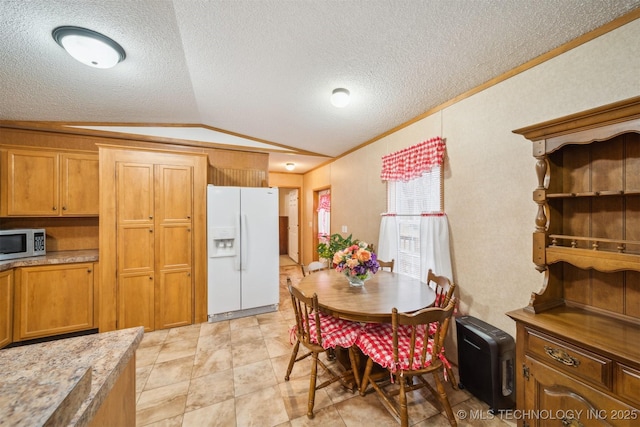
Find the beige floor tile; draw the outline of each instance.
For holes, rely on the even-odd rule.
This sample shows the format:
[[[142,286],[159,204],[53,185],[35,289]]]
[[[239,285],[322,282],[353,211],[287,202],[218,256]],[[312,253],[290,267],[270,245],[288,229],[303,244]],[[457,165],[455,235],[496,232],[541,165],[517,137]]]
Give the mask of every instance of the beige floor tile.
[[[205,323],[201,324],[200,336],[215,335],[219,335],[230,332],[230,321],[222,321],[210,323]]]
[[[293,427],[309,427],[313,426],[332,427],[342,427],[346,426],[340,415],[334,406],[330,406],[314,412],[314,418],[310,419],[305,415],[291,420],[290,424]],[[369,426],[370,424],[363,422],[363,425]]]
[[[183,415],[179,415],[174,417],[164,419],[150,424],[147,424],[146,427],[182,427],[183,425]]]
[[[277,386],[273,386],[240,396],[235,398],[236,406],[236,416],[237,426],[274,426],[289,421],[282,397]]]
[[[356,394],[353,398],[345,400],[334,405],[340,415],[346,426],[351,427],[362,427],[363,420],[366,420],[367,425],[380,427],[387,426],[398,426],[397,422],[380,402],[374,394],[369,394],[363,397]]]
[[[253,392],[258,390],[276,385],[277,383],[271,363],[269,359],[265,359],[254,363],[238,367],[234,367],[233,371],[234,389],[234,394],[236,397]]]
[[[165,340],[165,343],[171,342],[176,340],[183,341],[188,340],[193,341],[197,341],[200,334],[201,324],[194,324],[191,325],[175,328],[170,329]]]
[[[215,350],[211,350],[203,347],[197,350],[194,360],[194,368],[192,373],[192,377],[195,378],[205,375],[227,370],[232,368],[233,366],[232,354],[230,345],[225,345],[220,348]]]
[[[149,366],[136,367],[136,392],[141,392],[143,391],[150,374],[153,368],[153,365],[147,365]]]
[[[149,390],[171,384],[178,383],[185,381],[189,381],[191,378],[193,367],[193,357],[183,357],[185,358],[176,359],[161,363],[155,364],[152,369],[146,382],[144,390]]]
[[[194,356],[196,351],[198,341],[197,340],[176,340],[163,344],[157,358],[156,363],[162,363],[170,360],[177,359],[189,356]]]
[[[139,346],[139,350],[148,346],[154,346],[163,344],[170,330],[157,330],[159,331],[145,332],[143,338]]]
[[[250,316],[248,317],[239,318],[230,320],[230,331],[234,331],[240,329],[258,326],[258,322],[256,316]]]
[[[293,347],[291,345],[288,354],[272,358],[271,359],[272,366],[278,382],[284,382]],[[290,375],[290,380],[309,377],[311,368],[311,357],[307,357],[307,358],[294,363],[292,371]],[[298,352],[298,356],[304,355],[302,347]]]
[[[153,365],[156,361],[162,347],[161,343],[160,345],[148,346],[140,348],[136,351],[136,366],[139,367]]]
[[[298,418],[304,415],[306,417],[308,411],[309,389],[309,377],[288,381],[279,384],[280,392],[282,396],[289,418],[290,419]],[[332,405],[332,401],[328,394],[326,389],[316,390],[313,409],[314,414],[321,409]]]
[[[233,344],[231,350],[232,354],[233,366],[237,367],[253,363],[257,361],[261,361],[269,358],[269,354],[263,339],[262,339],[249,342]]]
[[[249,342],[257,341],[263,339],[262,331],[258,325],[239,329],[235,329],[231,331],[230,335],[230,339],[232,344],[243,344]]]
[[[234,374],[232,369],[191,379],[186,407],[186,411],[191,411],[199,409],[234,398]]]
[[[182,427],[224,427],[240,425],[236,423],[236,412],[234,399],[230,399],[209,406],[185,413]]]
[[[143,391],[137,403],[136,418],[136,426],[142,426],[169,418],[175,417],[183,414],[185,408],[189,386],[189,380],[184,382],[173,384],[147,391]]]

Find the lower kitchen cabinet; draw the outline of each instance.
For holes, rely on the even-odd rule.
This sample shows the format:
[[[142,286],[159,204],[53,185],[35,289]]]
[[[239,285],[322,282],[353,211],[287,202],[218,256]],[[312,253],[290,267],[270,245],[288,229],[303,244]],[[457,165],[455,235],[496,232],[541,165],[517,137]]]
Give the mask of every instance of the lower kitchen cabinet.
[[[14,273],[15,277],[15,292],[13,340],[18,341],[80,331],[94,328],[94,263],[76,263],[74,264],[51,265],[17,268]]]
[[[0,348],[3,348],[12,342],[13,306],[13,270],[0,272]]]

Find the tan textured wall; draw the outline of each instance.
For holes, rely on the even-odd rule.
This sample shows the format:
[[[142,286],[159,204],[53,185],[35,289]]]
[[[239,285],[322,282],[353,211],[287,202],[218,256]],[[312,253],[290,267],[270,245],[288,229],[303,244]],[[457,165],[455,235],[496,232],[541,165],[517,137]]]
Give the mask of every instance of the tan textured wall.
[[[304,176],[304,260],[308,263],[311,233],[306,225],[310,219],[312,189],[330,185],[332,190],[332,232],[338,232],[343,224],[358,238],[377,243],[380,215],[385,209],[385,185],[378,179],[382,155],[438,135],[447,140],[447,162],[445,170],[445,210],[449,218],[454,278],[459,287],[461,300],[460,311],[482,319],[515,336],[515,325],[504,313],[528,304],[530,294],[541,289],[542,277],[534,268],[531,258],[531,239],[536,211],[531,195],[537,184],[530,141],[512,133],[514,129],[639,95],[640,89],[640,19],[464,100],[330,164]]]

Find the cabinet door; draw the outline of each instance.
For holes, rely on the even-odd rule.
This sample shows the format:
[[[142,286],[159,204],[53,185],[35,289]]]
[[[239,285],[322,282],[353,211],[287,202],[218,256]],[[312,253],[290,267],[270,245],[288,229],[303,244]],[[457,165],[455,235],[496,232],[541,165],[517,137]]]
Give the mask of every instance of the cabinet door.
[[[638,410],[625,404],[596,389],[586,385],[527,356],[525,360],[530,372],[529,380],[525,379],[525,407],[521,408],[523,413],[541,413],[549,415],[542,417],[535,417],[528,420],[530,426],[585,426],[583,427],[610,425],[617,426],[636,426],[638,421]]]
[[[162,329],[189,325],[193,323],[192,279],[191,270],[169,270],[160,272],[160,278],[156,295],[157,314],[156,319],[156,329]]]
[[[0,348],[4,347],[12,342],[13,306],[13,270],[0,272]]]
[[[156,165],[155,170],[156,198],[155,213],[157,218],[164,223],[175,222],[182,223],[191,222],[192,214],[192,193],[193,185],[192,180],[193,168],[189,166]]]
[[[45,152],[9,150],[7,154],[8,170],[8,181],[7,194],[8,200],[7,215],[36,216],[57,216],[59,211],[58,201],[59,197],[59,183],[58,178],[59,174],[58,157],[57,153]]]
[[[192,166],[155,165],[155,187],[156,201],[155,205],[156,229],[156,270],[159,274],[159,279],[156,284],[156,328],[160,329],[192,324],[193,310],[192,249],[193,245],[192,236]]]
[[[144,326],[145,332],[154,331],[154,279],[153,272],[139,273],[120,274],[118,280],[118,308],[117,313],[118,323],[117,325],[118,329],[124,329],[132,327]]]
[[[90,329],[94,327],[93,282],[93,263],[77,264],[53,265],[19,268],[15,270],[16,287],[15,291],[14,340],[16,341]]]
[[[69,154],[62,154],[60,158],[61,164],[61,182],[60,186],[61,196],[61,215],[66,216],[97,216],[99,213],[99,163],[97,155],[87,154]]]
[[[154,243],[155,239],[154,212],[154,188],[153,165],[140,163],[118,163],[116,168],[117,178],[116,188],[117,196],[117,227],[116,232],[118,277],[117,316],[119,329],[137,326],[144,326],[146,331],[152,331],[154,327],[154,282],[155,260]]]

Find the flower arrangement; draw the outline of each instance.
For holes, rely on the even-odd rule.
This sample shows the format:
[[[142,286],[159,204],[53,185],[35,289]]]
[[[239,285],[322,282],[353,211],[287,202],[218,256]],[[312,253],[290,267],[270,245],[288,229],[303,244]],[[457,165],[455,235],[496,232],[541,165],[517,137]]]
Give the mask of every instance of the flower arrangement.
[[[369,273],[375,274],[380,267],[375,253],[367,249],[367,244],[363,242],[358,242],[336,252],[333,257],[333,261],[336,271],[344,273],[348,278],[356,278],[364,282],[368,277]]]

